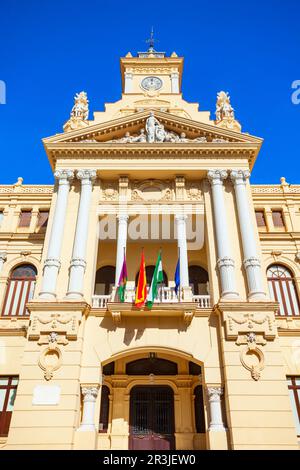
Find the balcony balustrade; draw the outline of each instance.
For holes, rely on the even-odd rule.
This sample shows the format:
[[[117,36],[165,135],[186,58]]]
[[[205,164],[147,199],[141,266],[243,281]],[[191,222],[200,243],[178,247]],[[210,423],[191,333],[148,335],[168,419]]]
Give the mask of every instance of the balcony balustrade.
[[[158,294],[155,300],[154,304],[168,303],[175,304],[181,302],[182,300],[179,295],[175,291],[175,287],[160,287],[158,290]],[[110,295],[92,295],[92,308],[100,308],[104,309],[107,308],[107,303],[110,302],[117,301],[118,299],[115,287]],[[192,301],[197,304],[197,308],[210,308],[211,306],[210,295],[193,295]],[[125,294],[125,303],[134,303],[135,297],[135,289],[127,288]]]

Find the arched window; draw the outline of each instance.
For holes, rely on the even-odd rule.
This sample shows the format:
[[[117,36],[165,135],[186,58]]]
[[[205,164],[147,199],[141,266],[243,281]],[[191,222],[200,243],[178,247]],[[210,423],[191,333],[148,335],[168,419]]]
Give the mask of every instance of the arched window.
[[[99,422],[99,432],[102,433],[107,433],[109,420],[109,399],[110,391],[108,386],[104,385],[102,386],[101,395],[100,415]]]
[[[151,265],[146,267],[146,275],[147,285],[150,286],[152,281],[153,273],[154,275],[155,266]],[[166,274],[163,270],[163,279],[164,279],[163,283],[166,287],[168,284],[168,279]],[[137,286],[137,282],[138,284],[139,271],[136,275],[136,276],[135,282]]]
[[[107,295],[111,294],[112,290],[113,285],[114,287],[115,281],[115,267],[113,266],[104,266],[97,270],[96,275],[95,290],[95,294],[98,295]]]
[[[178,375],[178,368],[177,363],[161,358],[157,358],[155,354],[148,358],[144,358],[132,361],[126,364],[126,375],[147,375],[151,374],[158,375]]]
[[[26,309],[26,303],[32,299],[36,282],[37,269],[33,265],[27,264],[23,264],[18,266],[11,272],[2,311],[2,316],[19,316],[30,315]]]
[[[192,289],[194,295],[208,295],[208,275],[207,271],[203,268],[195,265],[196,266],[190,266],[189,269],[189,282]]]
[[[282,265],[270,265],[267,271],[267,275],[270,295],[271,299],[279,302],[280,304],[279,314],[283,316],[287,316],[300,315],[299,306],[299,302],[294,281],[293,276],[289,269]]]

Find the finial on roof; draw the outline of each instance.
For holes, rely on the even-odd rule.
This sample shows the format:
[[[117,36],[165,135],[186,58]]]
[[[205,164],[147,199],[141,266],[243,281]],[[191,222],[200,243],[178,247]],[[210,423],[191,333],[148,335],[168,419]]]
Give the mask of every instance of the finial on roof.
[[[281,185],[285,185],[289,183],[286,182],[286,178],[285,177],[281,177],[280,179]]]
[[[132,52],[128,52],[125,57],[128,58],[129,58],[133,57],[131,53]]]
[[[174,51],[173,51],[171,55],[171,57],[178,57],[177,53]]]
[[[23,182],[23,177],[18,177],[17,182],[13,185],[16,186],[21,186]]]

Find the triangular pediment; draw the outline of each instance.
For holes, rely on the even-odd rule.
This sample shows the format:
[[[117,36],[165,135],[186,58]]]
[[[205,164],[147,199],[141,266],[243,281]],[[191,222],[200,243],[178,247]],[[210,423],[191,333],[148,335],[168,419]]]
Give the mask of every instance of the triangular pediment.
[[[46,149],[49,144],[82,144],[84,143],[97,145],[114,144],[124,144],[151,145],[146,138],[138,138],[143,134],[147,135],[146,122],[149,117],[149,110],[136,113],[120,118],[106,122],[94,124],[88,123],[83,123],[84,127],[43,139]],[[262,139],[247,134],[226,129],[210,124],[195,121],[168,113],[161,111],[154,111],[154,116],[168,136],[163,140],[159,141],[155,140],[155,144],[160,143],[163,145],[169,143],[173,144],[176,143],[206,144],[217,143],[227,144],[242,143],[249,143],[260,146],[262,142]],[[132,138],[126,139],[126,136]]]

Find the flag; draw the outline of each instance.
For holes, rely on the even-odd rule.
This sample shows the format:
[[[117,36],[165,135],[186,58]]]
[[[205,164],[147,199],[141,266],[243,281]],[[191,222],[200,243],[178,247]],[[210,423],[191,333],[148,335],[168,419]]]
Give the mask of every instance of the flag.
[[[153,305],[155,298],[157,297],[158,285],[159,284],[163,282],[163,271],[162,266],[161,253],[159,253],[154,271],[150,288],[147,298],[147,302],[146,303],[147,307],[151,308]]]
[[[127,269],[125,252],[124,250],[124,256],[123,263],[118,283],[118,294],[120,302],[124,302],[125,300],[125,294],[127,279]]]
[[[141,261],[140,266],[138,281],[137,287],[136,290],[135,305],[140,308],[140,307],[144,305],[146,299],[147,293],[147,289],[146,274],[145,265],[144,252],[142,251]]]
[[[176,295],[177,295],[180,285],[180,258],[178,258],[177,265],[176,264],[175,279],[175,291]]]

